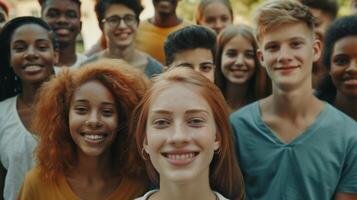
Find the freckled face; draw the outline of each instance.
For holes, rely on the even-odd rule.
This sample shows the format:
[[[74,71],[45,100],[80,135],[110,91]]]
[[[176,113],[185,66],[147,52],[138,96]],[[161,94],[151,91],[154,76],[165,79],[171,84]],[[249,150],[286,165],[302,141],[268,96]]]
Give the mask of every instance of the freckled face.
[[[207,179],[209,174],[209,166],[213,158],[214,150],[219,149],[219,142],[216,136],[216,127],[212,111],[206,100],[196,91],[191,89],[187,85],[175,84],[160,92],[158,96],[154,98],[150,106],[146,129],[147,131],[146,140],[144,144],[145,151],[150,155],[150,159],[153,165],[160,175],[160,181],[165,180],[171,182],[185,182],[200,179]]]

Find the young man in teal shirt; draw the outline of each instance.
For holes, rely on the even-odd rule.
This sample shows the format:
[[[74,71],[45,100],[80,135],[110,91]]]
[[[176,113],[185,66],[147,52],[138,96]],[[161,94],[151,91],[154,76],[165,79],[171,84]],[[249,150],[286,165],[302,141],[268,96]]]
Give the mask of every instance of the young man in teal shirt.
[[[314,18],[307,7],[294,0],[276,0],[266,2],[257,10],[255,19],[256,27],[256,35],[259,46],[258,55],[273,83],[273,95],[247,106],[232,114],[231,121],[236,137],[238,157],[245,180],[246,185],[247,199],[288,200],[327,200],[331,199],[340,200],[357,199],[357,123],[350,118],[330,105],[317,99],[313,94],[311,77],[312,73],[312,64],[319,59],[321,51],[321,42],[314,39]]]

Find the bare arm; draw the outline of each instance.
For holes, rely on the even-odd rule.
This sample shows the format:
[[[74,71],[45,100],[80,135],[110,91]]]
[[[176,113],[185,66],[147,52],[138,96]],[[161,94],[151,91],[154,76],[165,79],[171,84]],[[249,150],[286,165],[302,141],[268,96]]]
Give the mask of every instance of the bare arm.
[[[335,197],[335,200],[357,200],[357,194],[343,193],[337,193]]]

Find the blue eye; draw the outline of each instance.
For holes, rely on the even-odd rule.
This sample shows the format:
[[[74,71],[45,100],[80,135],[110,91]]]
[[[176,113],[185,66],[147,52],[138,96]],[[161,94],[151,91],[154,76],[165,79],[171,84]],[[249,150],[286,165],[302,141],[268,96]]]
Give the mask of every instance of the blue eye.
[[[154,128],[160,129],[168,127],[170,125],[170,121],[168,119],[160,118],[162,119],[157,119],[153,121],[153,124]]]
[[[196,118],[191,118],[188,120],[188,124],[191,126],[196,127],[201,127],[205,124],[205,120],[204,119],[195,117]]]

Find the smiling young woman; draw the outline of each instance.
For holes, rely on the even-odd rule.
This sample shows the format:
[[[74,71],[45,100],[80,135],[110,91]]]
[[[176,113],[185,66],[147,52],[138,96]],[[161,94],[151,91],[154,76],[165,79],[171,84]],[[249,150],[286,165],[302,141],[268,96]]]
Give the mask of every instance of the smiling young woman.
[[[234,155],[233,140],[228,121],[228,111],[223,97],[219,90],[211,81],[192,69],[182,68],[174,68],[155,78],[153,87],[145,95],[134,112],[131,127],[131,131],[135,133],[137,147],[146,165],[148,174],[152,182],[159,185],[159,189],[150,191],[139,200],[154,199],[169,199],[173,200],[184,199],[196,199],[200,200],[215,199],[244,199],[244,187],[241,173]]]
[[[49,80],[53,73],[53,66],[57,59],[56,49],[57,49],[55,38],[50,28],[44,21],[39,18],[33,17],[19,17],[11,20],[5,25],[0,36],[0,59],[1,63],[0,72],[0,100],[5,100],[0,103],[0,154],[1,162],[0,171],[3,167],[7,172],[0,176],[0,185],[4,185],[3,191],[0,195],[7,199],[15,199],[23,179],[26,173],[35,163],[32,152],[37,143],[35,133],[31,128],[31,121],[34,111],[33,106],[35,97],[43,83]]]
[[[34,118],[33,128],[40,137],[37,153],[38,165],[28,173],[18,199],[59,199],[101,199],[112,200],[116,199],[129,200],[141,195],[147,188],[148,181],[141,163],[131,160],[133,151],[129,149],[134,141],[128,132],[129,119],[134,108],[142,97],[148,86],[148,81],[143,73],[134,69],[129,65],[122,61],[104,59],[87,65],[76,71],[65,70],[41,88],[36,106],[36,114]]]

